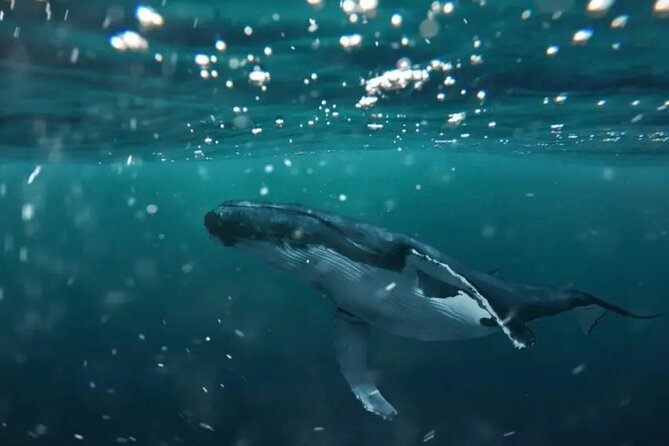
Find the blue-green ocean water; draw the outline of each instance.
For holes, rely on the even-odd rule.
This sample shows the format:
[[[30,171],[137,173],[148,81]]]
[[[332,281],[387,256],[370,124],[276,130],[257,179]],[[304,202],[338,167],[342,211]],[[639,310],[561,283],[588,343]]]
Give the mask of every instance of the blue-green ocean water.
[[[381,389],[401,413],[397,421],[385,422],[362,410],[339,373],[330,336],[334,309],[312,289],[211,240],[203,226],[203,214],[223,200],[246,198],[298,203],[359,218],[416,237],[477,270],[499,269],[501,276],[514,281],[574,286],[638,312],[669,312],[669,157],[669,59],[669,19],[653,1],[594,2],[608,8],[588,12],[588,2],[572,0],[456,1],[452,7],[426,1],[324,2],[146,1],[162,18],[162,25],[142,26],[135,14],[138,3],[123,1],[1,1],[0,5],[0,445],[6,445],[446,445],[669,445],[669,329],[665,318],[640,322],[609,316],[586,338],[570,313],[534,322],[538,345],[519,352],[501,335],[472,341],[423,343],[375,331],[370,360]],[[428,76],[424,81],[368,93],[364,82],[399,66],[410,67]],[[139,33],[146,48],[118,50],[112,40],[127,29]],[[264,88],[248,80],[255,68],[271,75]],[[343,49],[340,38],[359,34],[361,45]],[[362,96],[378,98],[371,108],[355,107]]]

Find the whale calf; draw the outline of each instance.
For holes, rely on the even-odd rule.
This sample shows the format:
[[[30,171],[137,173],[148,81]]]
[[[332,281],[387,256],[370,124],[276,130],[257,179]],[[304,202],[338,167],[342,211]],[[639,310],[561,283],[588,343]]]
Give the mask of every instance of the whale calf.
[[[660,315],[638,315],[579,290],[507,282],[492,274],[469,269],[432,247],[410,237],[353,219],[292,204],[278,204],[256,201],[226,201],[205,215],[204,223],[208,232],[226,246],[237,248],[260,260],[290,273],[311,285],[335,305],[334,342],[341,373],[365,409],[386,419],[392,419],[398,413],[379,391],[367,366],[367,350],[370,327],[378,327],[399,335],[420,340],[450,340],[474,338],[502,332],[517,349],[535,344],[535,338],[527,322],[573,309],[581,309],[591,331],[607,310],[629,318],[650,319]]]

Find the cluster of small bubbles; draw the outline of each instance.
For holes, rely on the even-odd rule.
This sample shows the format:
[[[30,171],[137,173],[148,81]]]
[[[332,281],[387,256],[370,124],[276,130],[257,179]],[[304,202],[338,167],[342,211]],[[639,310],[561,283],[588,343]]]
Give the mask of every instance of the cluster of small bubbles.
[[[204,68],[208,67],[212,61],[208,55],[204,54],[195,54],[194,59],[195,63],[201,67]]]
[[[260,67],[256,66],[249,74],[249,82],[253,85],[259,86],[263,86],[270,82],[271,78],[270,73],[266,71],[263,71]]]
[[[162,16],[154,9],[150,7],[141,5],[136,8],[135,14],[138,21],[143,28],[148,29],[160,27],[164,24],[164,20]]]
[[[378,97],[374,96],[364,96],[360,98],[360,100],[356,103],[355,107],[358,108],[369,108],[375,105],[378,100]]]
[[[339,42],[343,48],[348,50],[354,48],[360,47],[362,43],[362,36],[359,34],[352,34],[350,35],[344,35],[340,37]]]
[[[111,37],[109,41],[113,48],[119,51],[124,51],[128,50],[133,51],[140,51],[147,50],[149,46],[148,41],[138,33],[134,31],[128,30],[115,35]]]
[[[456,126],[461,124],[466,118],[466,112],[460,112],[456,113],[452,113],[448,115],[448,119],[447,122],[452,125]]]
[[[358,21],[357,20],[357,14],[364,14],[369,16],[373,16],[376,12],[378,5],[378,0],[343,0],[340,4],[343,12],[348,15],[352,22]],[[352,19],[354,15],[356,18]]]

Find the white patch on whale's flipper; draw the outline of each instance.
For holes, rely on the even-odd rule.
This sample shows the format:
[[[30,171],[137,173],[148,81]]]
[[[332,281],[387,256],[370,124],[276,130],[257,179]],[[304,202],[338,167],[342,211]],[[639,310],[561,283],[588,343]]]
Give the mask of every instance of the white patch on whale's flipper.
[[[365,409],[385,419],[390,420],[396,416],[397,412],[393,406],[387,402],[377,388],[370,372],[367,367],[367,351],[370,325],[355,317],[339,310],[335,316],[334,331],[334,341],[341,372],[354,394],[361,402]]]
[[[527,345],[522,339],[514,334],[507,324],[508,321],[503,320],[496,312],[488,300],[463,276],[454,271],[448,264],[437,260],[412,248],[411,254],[425,261],[444,269],[450,278],[454,278],[459,281],[460,286],[466,290],[468,295],[474,298],[477,302],[485,311],[489,313],[505,334],[512,342],[515,347],[519,349],[525,348]]]

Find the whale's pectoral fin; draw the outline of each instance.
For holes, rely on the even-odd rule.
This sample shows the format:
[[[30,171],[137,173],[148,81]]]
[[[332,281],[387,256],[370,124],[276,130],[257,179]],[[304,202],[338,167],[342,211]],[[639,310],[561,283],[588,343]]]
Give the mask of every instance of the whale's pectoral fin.
[[[334,341],[341,372],[354,394],[361,402],[365,409],[387,420],[394,418],[398,413],[391,404],[387,402],[375,385],[373,378],[367,366],[367,358],[368,342],[370,326],[365,322],[342,310],[338,310],[335,317],[334,336]]]

